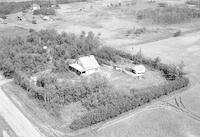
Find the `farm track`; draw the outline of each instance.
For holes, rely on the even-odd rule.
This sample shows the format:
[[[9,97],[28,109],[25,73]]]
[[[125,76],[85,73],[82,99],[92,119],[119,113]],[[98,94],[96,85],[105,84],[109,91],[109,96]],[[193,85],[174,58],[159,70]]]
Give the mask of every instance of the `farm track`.
[[[174,104],[163,101],[162,101],[165,105],[175,109],[176,110],[182,113],[183,113],[188,116],[194,120],[198,121],[199,123],[200,121],[200,115],[196,114],[185,107],[185,105],[184,105],[181,97],[176,97],[174,98],[175,104],[174,106]]]

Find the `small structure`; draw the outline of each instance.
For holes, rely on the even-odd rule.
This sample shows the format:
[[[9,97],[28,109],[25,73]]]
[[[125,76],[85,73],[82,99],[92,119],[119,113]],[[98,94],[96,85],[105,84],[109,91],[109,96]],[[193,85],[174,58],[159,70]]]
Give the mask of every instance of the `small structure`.
[[[69,65],[70,70],[74,71],[79,75],[89,75],[100,71],[100,66],[97,61],[93,55],[88,55],[90,56],[86,56],[78,58],[75,62],[76,63],[70,64]]]
[[[36,4],[32,4],[32,8],[31,6],[32,10],[32,11],[39,10],[41,8],[40,5]]]
[[[146,70],[144,65],[137,65],[131,69],[133,73],[138,74],[144,74]]]
[[[37,85],[38,79],[41,75],[48,74],[52,73],[51,72],[51,69],[47,69],[47,70],[42,71],[35,74],[31,76],[29,82],[35,85]]]
[[[48,21],[46,20],[50,20],[50,17],[49,16],[45,16],[44,15],[43,20]]]

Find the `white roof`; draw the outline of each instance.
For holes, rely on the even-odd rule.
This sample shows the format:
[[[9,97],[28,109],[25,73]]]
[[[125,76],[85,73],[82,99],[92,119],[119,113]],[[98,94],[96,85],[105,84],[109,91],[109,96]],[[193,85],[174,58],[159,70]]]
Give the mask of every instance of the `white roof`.
[[[80,70],[78,71],[82,72],[86,70],[80,65],[76,63],[68,65],[74,68],[77,70]]]
[[[136,65],[133,69],[136,71],[145,71],[145,66],[143,65]]]
[[[86,70],[88,70],[98,68],[100,67],[98,63],[93,55],[89,55],[89,56],[80,57],[79,59],[79,63],[80,62],[82,67]]]
[[[98,63],[93,55],[89,55],[89,56],[80,57],[77,61],[76,63],[70,64],[70,66],[82,72],[83,71],[91,70],[92,69],[99,68],[100,67]]]
[[[48,16],[44,16],[43,19],[45,20],[49,20],[51,18]]]

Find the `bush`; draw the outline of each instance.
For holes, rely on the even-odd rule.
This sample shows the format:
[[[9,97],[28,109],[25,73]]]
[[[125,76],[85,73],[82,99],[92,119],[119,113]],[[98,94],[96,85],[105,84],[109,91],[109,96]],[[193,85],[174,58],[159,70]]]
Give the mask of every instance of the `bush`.
[[[41,7],[43,8],[36,10],[34,10],[33,14],[36,15],[41,15],[39,14],[44,15],[55,15],[56,13],[54,9],[52,8]]]
[[[97,57],[105,60],[114,62],[114,63],[118,61],[119,59],[119,58],[116,53],[116,50],[110,47],[102,47],[102,48],[98,50],[95,54]]]
[[[1,13],[0,18],[5,19],[7,19],[7,16],[2,14]]]
[[[161,2],[157,4],[159,5],[157,6],[162,7],[167,7],[167,3]]]
[[[182,77],[177,78],[175,79],[177,80],[169,81],[166,83],[162,85],[154,86],[142,89],[136,90],[137,89],[132,89],[131,92],[133,95],[137,97],[145,95],[147,96],[151,94],[153,94],[153,95],[148,97],[151,97],[147,99],[151,100],[157,98],[163,95],[167,95],[172,92],[174,91],[188,86],[189,82],[188,78]]]
[[[181,31],[177,31],[172,35],[175,37],[180,36],[181,35]]]
[[[16,13],[24,10],[30,8],[31,4],[31,2],[29,1],[27,2],[0,2],[0,14],[7,15],[7,14]]]
[[[177,24],[190,21],[193,19],[198,18],[200,17],[200,10],[196,9],[192,9],[184,6],[183,7],[173,6],[168,6],[161,8],[151,9],[139,10],[137,13],[137,18],[141,20],[141,19],[146,20],[151,23],[158,24]]]
[[[30,28],[29,31],[31,33],[35,31],[34,29]]]
[[[100,44],[99,39],[91,32],[87,34],[77,36],[73,34],[69,34],[65,33],[59,34],[54,30],[42,30],[38,32],[34,31],[30,28],[30,33],[26,38],[19,37],[12,39],[3,39],[0,44],[0,62],[1,64],[0,69],[6,73],[15,72],[17,69],[26,73],[32,73],[30,74],[36,73],[39,71],[44,71],[45,69],[49,69],[49,63],[52,59],[52,63],[50,69],[53,69],[54,72],[68,72],[68,65],[64,60],[70,59],[74,59],[81,55],[86,55],[95,53],[98,49]],[[51,51],[44,49],[44,46],[51,47]]]
[[[188,86],[189,82],[190,81],[186,78],[182,77],[183,78],[177,78],[177,79],[173,81],[169,81],[168,83],[164,85],[154,86],[142,89],[133,89],[131,90],[132,96],[119,94],[115,92],[110,91],[102,92],[98,92],[98,93],[91,96],[83,101],[82,104],[84,106],[90,111],[79,118],[75,120],[70,124],[70,128],[74,130],[78,130],[79,129],[88,127],[95,124],[115,117],[123,113],[136,108],[137,107],[147,103],[164,95],[167,95],[175,90],[181,89],[182,88]]]
[[[190,0],[185,2],[187,3],[185,4],[194,5],[199,5],[199,1],[197,0]]]
[[[36,20],[32,20],[32,24],[37,24],[37,21]]]

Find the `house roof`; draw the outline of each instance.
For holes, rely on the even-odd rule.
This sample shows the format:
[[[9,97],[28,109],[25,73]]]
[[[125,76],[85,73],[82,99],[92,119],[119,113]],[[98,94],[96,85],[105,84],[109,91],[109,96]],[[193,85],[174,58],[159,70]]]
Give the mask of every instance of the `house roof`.
[[[86,70],[88,70],[98,68],[100,67],[97,61],[93,55],[89,55],[89,56],[80,57],[79,60],[81,64],[82,67]]]
[[[136,71],[140,71],[145,72],[145,66],[143,65],[136,65],[133,69]]]
[[[100,67],[98,63],[93,55],[89,55],[89,56],[80,57],[77,61],[76,63],[70,64],[70,66],[80,71],[81,72],[93,69],[98,68]]]
[[[81,72],[85,71],[85,69],[80,65],[76,63],[68,65],[71,67],[72,67]]]

